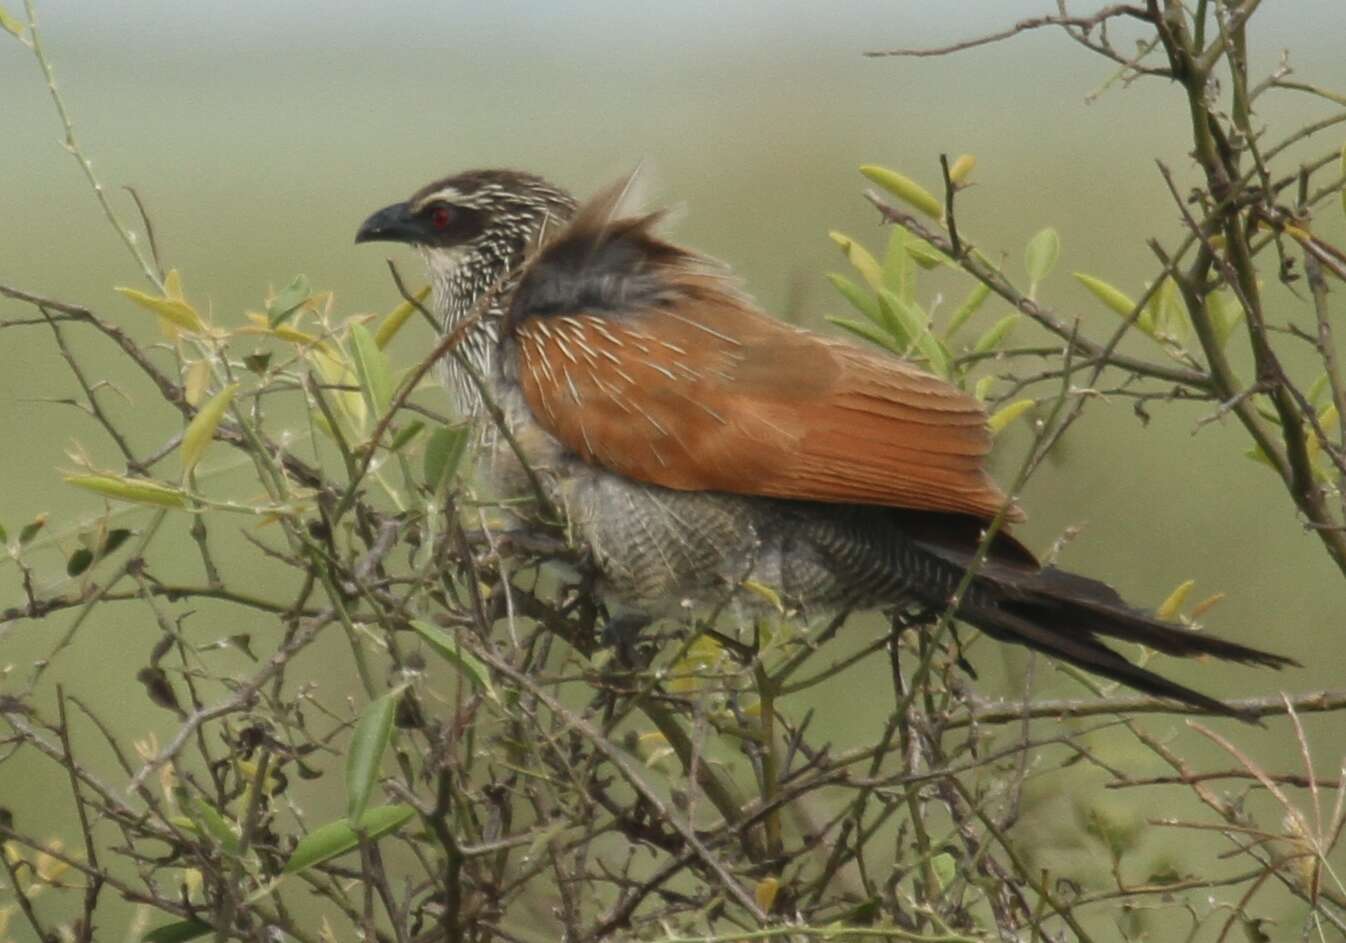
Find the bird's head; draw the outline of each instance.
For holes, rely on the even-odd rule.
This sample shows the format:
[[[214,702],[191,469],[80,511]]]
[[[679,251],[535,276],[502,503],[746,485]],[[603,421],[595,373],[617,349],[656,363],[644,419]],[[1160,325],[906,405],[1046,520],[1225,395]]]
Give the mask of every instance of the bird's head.
[[[388,241],[408,244],[421,251],[433,275],[442,278],[473,262],[491,269],[507,269],[518,263],[545,228],[565,221],[574,210],[574,201],[568,194],[539,177],[511,170],[476,170],[441,179],[418,190],[408,200],[385,207],[368,217],[357,232],[355,242]]]

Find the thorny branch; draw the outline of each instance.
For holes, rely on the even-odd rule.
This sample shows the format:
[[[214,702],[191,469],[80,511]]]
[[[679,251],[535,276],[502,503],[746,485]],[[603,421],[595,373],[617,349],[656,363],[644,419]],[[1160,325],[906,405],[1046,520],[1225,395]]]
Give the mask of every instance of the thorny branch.
[[[1147,11],[1139,6],[1127,4],[1115,4],[1103,8],[1090,16],[1047,15],[1022,19],[1005,29],[971,39],[940,47],[909,48],[869,51],[863,54],[872,58],[895,57],[919,58],[928,57],[941,57],[1009,39],[1026,32],[1049,27],[1061,27],[1068,31],[1073,30],[1086,35],[1109,20],[1123,17],[1141,20],[1147,20]]]
[[[247,461],[268,509],[241,537],[267,572],[265,586],[238,582],[233,559],[214,563],[230,524],[209,505],[159,508],[127,545],[75,565],[75,529],[9,535],[9,560],[23,594],[0,610],[2,637],[52,628],[53,645],[21,691],[0,693],[0,777],[58,769],[75,809],[64,842],[34,834],[28,806],[0,809],[7,881],[0,897],[39,939],[93,940],[116,919],[114,895],[177,931],[255,943],[284,936],[311,943],[346,934],[376,942],[661,939],[697,943],[846,936],[949,943],[1100,937],[1113,918],[1169,920],[1180,907],[1196,930],[1256,922],[1273,887],[1302,902],[1308,927],[1343,928],[1346,894],[1335,867],[1346,802],[1335,753],[1317,762],[1298,715],[1346,709],[1342,690],[1231,701],[1247,717],[1290,718],[1303,769],[1264,770],[1252,750],[1203,729],[1174,738],[1171,703],[1103,692],[1077,676],[1088,697],[1034,697],[1032,673],[1010,702],[973,694],[950,614],[890,613],[891,634],[875,640],[845,616],[805,626],[790,612],[748,627],[731,611],[693,627],[673,619],[650,630],[645,667],[619,666],[600,645],[603,622],[588,561],[564,537],[509,532],[511,516],[455,467],[431,482],[420,467],[441,412],[416,400],[436,358],[455,353],[451,334],[415,366],[378,416],[350,404],[367,393],[351,360],[349,326],[309,309],[310,339],[238,333],[229,328],[148,350],[105,314],[3,284],[0,294],[41,316],[0,320],[0,330],[46,327],[69,368],[73,391],[140,483],[199,431],[200,404],[230,383],[241,392],[207,435]],[[1346,181],[1322,179],[1336,152],[1280,169],[1296,145],[1346,119],[1334,114],[1269,142],[1251,107],[1263,88],[1341,103],[1312,83],[1248,81],[1245,35],[1258,4],[1197,0],[1058,12],[938,50],[892,50],[882,55],[945,55],[1050,26],[1114,64],[1126,81],[1170,75],[1188,107],[1204,187],[1187,195],[1171,184],[1185,227],[1171,242],[1152,241],[1161,268],[1114,332],[1088,337],[1069,314],[1021,289],[975,247],[973,218],[944,162],[944,222],[934,225],[873,194],[884,219],[923,239],[1045,331],[1048,342],[958,356],[958,370],[1010,367],[1009,390],[1049,388],[1049,408],[1015,488],[1100,389],[1154,408],[1193,400],[1235,416],[1281,475],[1298,511],[1332,554],[1346,539],[1340,463],[1346,410],[1329,286],[1344,256],[1312,226],[1312,216]],[[53,655],[88,641],[111,605],[144,607],[141,627],[118,641],[147,659],[127,693],[162,711],[162,741],[120,716],[101,716],[69,679],[56,691],[43,673]],[[167,433],[157,449],[140,449],[147,413],[132,428],[67,335],[92,330],[154,390]],[[1107,802],[1160,790],[1173,815],[1135,828],[1210,833],[1243,864],[1208,877],[1216,852],[1197,842],[1180,864],[1156,860]],[[1111,865],[1102,877],[1055,865],[1032,820],[1041,795],[1077,810],[1080,846]],[[116,217],[78,144],[32,23],[27,27],[75,157],[148,280],[162,288],[164,266],[145,207],[133,191],[151,255]],[[814,723],[880,648],[888,651],[893,700],[877,714]],[[1172,283],[1196,341],[1149,357],[1127,346],[1168,282]],[[1278,278],[1308,280],[1307,331],[1269,297],[1258,270],[1270,245]],[[1279,347],[1290,340],[1313,349],[1326,376],[1315,392],[1287,369]],[[174,538],[197,541],[204,581],[172,575]],[[1221,337],[1208,310],[1217,294],[1240,306],[1244,333]],[[296,402],[316,414],[307,437],[284,426],[277,402]],[[1179,752],[1204,735],[1229,757],[1201,768]],[[327,792],[365,795],[365,818],[331,815]],[[188,396],[184,351],[207,364],[206,387]],[[1138,55],[1115,47],[1110,27],[1142,32]],[[324,627],[343,627],[348,646],[332,663]],[[1234,344],[1245,344],[1255,373],[1241,377]],[[187,482],[206,492],[218,486],[202,468]],[[108,534],[111,508],[85,534]],[[1213,85],[1216,68],[1232,71],[1227,91]],[[1278,804],[1268,817],[1245,792]]]

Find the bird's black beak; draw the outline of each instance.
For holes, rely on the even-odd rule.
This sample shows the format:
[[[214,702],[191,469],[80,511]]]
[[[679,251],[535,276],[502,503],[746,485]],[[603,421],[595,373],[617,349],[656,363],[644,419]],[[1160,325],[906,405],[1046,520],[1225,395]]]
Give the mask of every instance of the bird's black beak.
[[[419,222],[412,214],[407,203],[398,203],[383,208],[368,217],[360,227],[355,238],[356,243],[379,241],[414,243],[423,241],[423,235]]]

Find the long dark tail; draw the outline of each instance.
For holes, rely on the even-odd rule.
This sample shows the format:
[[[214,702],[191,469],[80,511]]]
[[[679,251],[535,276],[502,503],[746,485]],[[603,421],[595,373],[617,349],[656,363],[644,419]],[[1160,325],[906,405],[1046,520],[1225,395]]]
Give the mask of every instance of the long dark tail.
[[[1244,720],[1253,719],[1222,702],[1170,680],[1132,662],[1104,643],[1104,639],[1138,643],[1166,654],[1184,657],[1206,656],[1276,669],[1299,664],[1293,659],[1243,645],[1159,619],[1126,603],[1108,584],[1050,567],[1038,567],[1031,554],[1012,538],[997,539],[990,560],[978,569],[957,615],[996,639],[1029,647],[1142,692]],[[972,555],[966,535],[950,529],[949,519],[927,520],[903,526],[915,547],[961,572],[969,565]],[[948,598],[928,600],[935,606]]]

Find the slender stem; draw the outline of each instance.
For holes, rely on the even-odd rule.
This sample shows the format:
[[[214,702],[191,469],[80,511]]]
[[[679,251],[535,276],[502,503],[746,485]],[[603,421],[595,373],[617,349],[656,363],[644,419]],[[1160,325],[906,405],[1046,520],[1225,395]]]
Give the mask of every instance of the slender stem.
[[[648,802],[661,821],[671,825],[720,882],[721,887],[759,923],[767,923],[767,916],[723,863],[707,849],[690,824],[671,808],[644,779],[626,754],[587,721],[567,708],[513,666],[480,643],[466,632],[461,638],[474,649],[474,654],[540,702],[555,716],[562,719],[567,726],[577,731],[598,750],[629,785]]]
[[[756,658],[753,667],[759,702],[759,710],[761,746],[761,801],[764,806],[772,806],[778,791],[779,767],[779,755],[775,728],[776,688],[760,659]],[[777,808],[768,814],[765,822],[766,852],[774,859],[780,855],[783,847],[780,814]]]
[[[135,234],[123,223],[111,204],[102,185],[93,170],[92,163],[81,150],[76,139],[73,125],[55,81],[54,72],[44,50],[35,10],[34,0],[24,0],[28,20],[32,51],[42,71],[64,130],[64,147],[75,158],[91,187],[106,217],[141,268],[147,280],[162,293],[165,285],[150,260],[145,255]]]
[[[1049,888],[1046,871],[1035,873],[1035,869],[1021,858],[1014,843],[985,811],[963,782],[955,777],[947,780],[1004,851],[1012,863],[1015,874],[1021,877],[1073,931],[1075,940],[1086,943],[1092,939],[1074,915],[1070,906],[1057,900]]]
[[[1018,289],[1001,273],[976,252],[966,252],[956,261],[960,267],[1017,309],[1063,340],[1068,340],[1077,354],[1089,359],[1099,356],[1104,350],[1103,346],[1081,335],[1076,326],[1064,320],[1052,309],[1030,298]],[[1210,386],[1210,377],[1201,371],[1165,365],[1114,352],[1109,357],[1110,365],[1136,374],[1203,390]],[[929,228],[913,214],[889,203],[875,191],[867,191],[865,195],[887,221],[896,223],[952,257],[953,248],[949,239]]]
[[[1305,271],[1313,301],[1317,328],[1317,345],[1328,382],[1332,403],[1337,413],[1337,449],[1346,448],[1346,385],[1343,381],[1333,328],[1329,315],[1328,291],[1321,264],[1312,254],[1305,252],[1304,257]],[[1337,480],[1342,519],[1346,520],[1346,474]]]
[[[94,917],[100,892],[106,880],[104,872],[99,860],[98,848],[76,767],[71,740],[64,687],[57,684],[58,730],[62,750],[66,758],[65,766],[80,825],[80,832],[83,839],[86,860],[90,869],[84,895],[82,918],[79,925],[79,943],[90,943],[94,929]]]
[[[893,926],[880,927],[864,926],[828,926],[824,927],[791,926],[784,928],[744,931],[702,936],[660,936],[660,943],[736,943],[740,941],[749,941],[777,939],[785,941],[793,936],[833,938],[876,938],[901,940],[907,943],[985,943],[985,938],[968,936],[952,932],[931,934],[919,933]]]
[[[1140,695],[1120,695],[1100,698],[1037,700],[1026,709],[1021,701],[991,701],[972,699],[967,715],[952,717],[945,722],[945,730],[952,730],[974,726],[1013,724],[1028,719],[1066,720],[1117,714],[1126,715],[1156,714],[1182,716],[1225,716],[1212,710]],[[1333,712],[1346,709],[1346,689],[1331,689],[1292,695],[1288,703],[1299,713]],[[1281,694],[1267,697],[1234,698],[1222,702],[1242,717],[1257,718],[1284,716],[1288,709]]]

